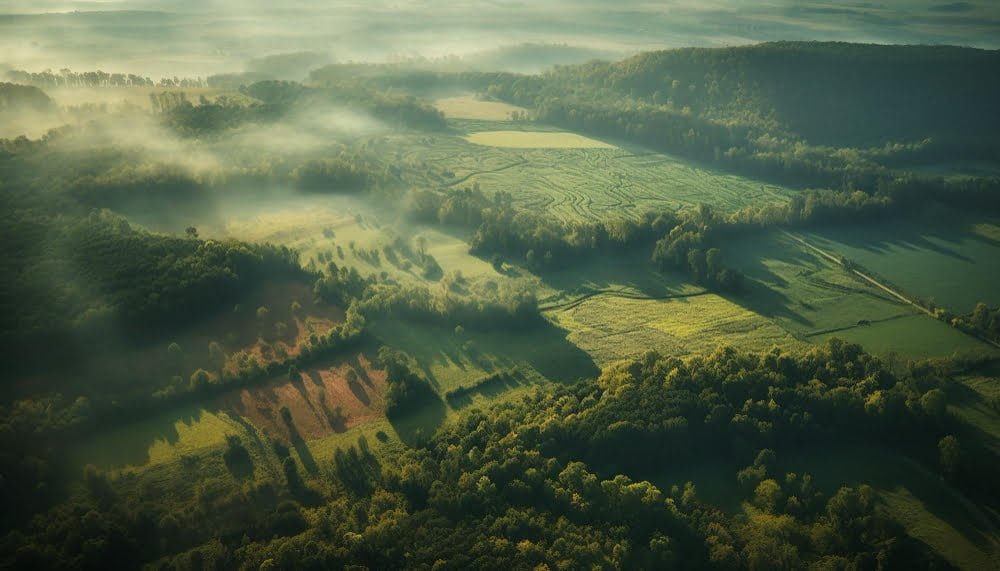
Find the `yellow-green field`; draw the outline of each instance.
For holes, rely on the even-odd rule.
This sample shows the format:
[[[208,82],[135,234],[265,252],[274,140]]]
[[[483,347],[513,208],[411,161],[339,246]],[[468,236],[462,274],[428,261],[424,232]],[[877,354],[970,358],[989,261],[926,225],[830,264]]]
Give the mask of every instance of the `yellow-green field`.
[[[589,148],[615,148],[612,145],[574,133],[562,132],[501,131],[472,132],[465,138],[473,144],[497,147],[516,148],[547,148],[566,149]]]
[[[532,148],[547,145],[553,141],[579,141],[584,138],[575,134],[556,131],[536,132],[519,131],[514,128],[538,128],[532,125],[511,125],[510,131],[482,131],[492,125],[482,122],[475,125],[475,144],[460,136],[397,137],[378,146],[379,151],[394,157],[404,170],[404,176],[412,185],[449,189],[477,185],[488,194],[499,191],[510,193],[516,205],[566,221],[593,221],[614,218],[635,218],[646,212],[690,208],[705,203],[725,212],[747,206],[786,203],[795,190],[716,170],[711,167],[626,145],[573,148],[577,144],[559,144],[564,148]],[[507,124],[493,123],[494,128],[505,128]]]
[[[731,345],[739,348],[765,350],[777,346],[790,350],[807,346],[772,321],[717,295],[708,293],[689,297],[645,300],[619,297],[611,294],[592,297],[574,307],[548,314],[559,326],[569,331],[568,339],[589,353],[599,366],[651,350],[670,355],[684,355],[701,352],[709,352],[721,345]]]
[[[505,121],[511,119],[513,113],[524,113],[528,111],[521,107],[497,101],[488,101],[470,94],[466,95],[437,99],[433,104],[450,119],[477,119],[495,121]]]

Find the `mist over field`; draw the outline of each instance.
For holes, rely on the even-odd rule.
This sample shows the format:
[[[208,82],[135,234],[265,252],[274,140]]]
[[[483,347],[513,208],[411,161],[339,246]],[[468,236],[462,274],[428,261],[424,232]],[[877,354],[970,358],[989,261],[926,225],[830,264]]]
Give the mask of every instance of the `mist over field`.
[[[0,0],[0,506],[0,569],[437,569],[816,569],[1000,569],[1000,57],[1000,4],[985,0],[783,1],[448,1]]]
[[[498,70],[536,71],[557,63],[573,63],[597,57],[611,58],[651,49],[694,46],[715,47],[779,40],[821,40],[884,43],[951,44],[994,49],[1000,40],[1000,6],[985,0],[966,2],[892,0],[876,3],[774,1],[763,3],[736,1],[593,2],[589,1],[526,2],[512,1],[476,2],[425,1],[315,2],[296,0],[287,2],[163,1],[150,0],[69,2],[46,0],[23,2],[15,0],[0,2],[0,63],[35,71],[68,67],[162,75],[202,76],[239,70],[278,74],[280,79],[301,79],[310,65],[332,62],[462,57]],[[564,46],[546,53],[494,53],[497,48],[528,43]],[[266,57],[307,51],[310,61],[273,68]]]

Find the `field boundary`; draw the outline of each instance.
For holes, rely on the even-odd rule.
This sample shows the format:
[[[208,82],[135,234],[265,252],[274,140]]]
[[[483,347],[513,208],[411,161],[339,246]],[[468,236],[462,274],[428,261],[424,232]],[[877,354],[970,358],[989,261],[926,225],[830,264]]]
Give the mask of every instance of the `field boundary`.
[[[937,314],[918,301],[905,295],[901,292],[860,270],[858,265],[848,260],[845,264],[846,258],[839,257],[808,242],[804,239],[784,229],[779,229],[783,234],[809,250],[841,267],[850,274],[861,280],[870,284],[936,320],[943,321]],[[995,348],[1000,348],[1000,343],[954,326],[946,322],[950,326],[959,331]]]
[[[653,296],[641,294],[635,294],[620,290],[606,289],[608,290],[593,290],[573,299],[563,302],[539,306],[539,311],[563,311],[574,308],[588,300],[597,296],[603,295],[628,299],[641,300],[664,300],[695,297],[713,293],[706,290],[698,292],[671,294],[666,294],[662,296]]]

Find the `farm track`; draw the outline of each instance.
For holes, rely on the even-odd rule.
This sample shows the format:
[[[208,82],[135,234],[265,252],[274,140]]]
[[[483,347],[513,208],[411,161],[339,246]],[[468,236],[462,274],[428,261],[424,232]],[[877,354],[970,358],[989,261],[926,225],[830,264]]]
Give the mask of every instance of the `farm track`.
[[[877,292],[873,292],[867,289],[849,287],[827,281],[820,278],[809,277],[805,280],[819,288],[847,294],[854,294],[865,295],[881,301],[902,305],[907,305],[897,298],[881,294]]]
[[[840,258],[828,252],[785,230],[780,230],[783,234],[813,252],[841,267],[861,280],[870,284],[897,299],[913,307],[932,318],[938,321],[938,316],[925,306],[894,289],[890,286],[879,281],[870,275],[855,268],[849,268],[842,262]],[[957,328],[957,330],[992,346],[1000,349],[1000,343],[979,335]]]
[[[637,300],[664,300],[695,297],[709,294],[711,292],[706,291],[678,294],[666,294],[662,296],[651,296],[647,295],[630,293],[626,291],[618,290],[594,290],[568,301],[547,305],[539,306],[539,311],[564,311],[575,308],[586,301],[595,297],[604,295],[606,296]]]

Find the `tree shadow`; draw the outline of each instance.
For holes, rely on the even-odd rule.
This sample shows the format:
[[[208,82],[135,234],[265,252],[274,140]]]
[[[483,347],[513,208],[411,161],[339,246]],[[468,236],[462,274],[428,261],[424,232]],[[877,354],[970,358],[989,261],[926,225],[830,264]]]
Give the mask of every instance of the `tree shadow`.
[[[347,382],[348,387],[356,398],[366,406],[371,405],[371,400],[360,381],[356,379],[348,379]]]
[[[284,421],[288,430],[290,441],[301,461],[303,466],[309,474],[314,474],[318,473],[318,466],[308,447],[307,442],[303,439],[293,421]]]
[[[129,466],[144,466],[150,462],[150,448],[159,441],[171,446],[176,445],[180,439],[179,425],[194,426],[207,411],[201,407],[192,405],[183,406],[144,418],[131,420],[90,435],[84,442],[74,448],[73,461],[81,466],[92,464],[104,470],[120,469]]]
[[[444,420],[447,412],[445,405],[439,398],[429,399],[418,408],[388,420],[403,443],[410,447],[422,447],[426,445]]]
[[[347,427],[347,418],[340,409],[338,406],[336,410],[331,410],[325,399],[320,399],[320,405],[324,416],[328,424],[334,432],[340,433],[346,431]]]
[[[540,274],[543,283],[558,291],[574,296],[603,290],[629,288],[645,296],[656,298],[683,292],[689,287],[688,280],[678,275],[661,272],[650,262],[649,253],[643,249],[641,252],[627,252],[615,255],[600,255],[585,263],[571,268],[547,271]]]
[[[322,378],[317,369],[310,369],[305,373],[315,386],[322,388],[325,386],[323,382]]]
[[[479,380],[466,387],[450,391],[446,396],[447,403],[454,409],[458,410],[472,404],[475,396],[495,397],[507,391],[525,384],[524,376],[518,371],[513,371],[509,373],[502,373],[490,375]]]

